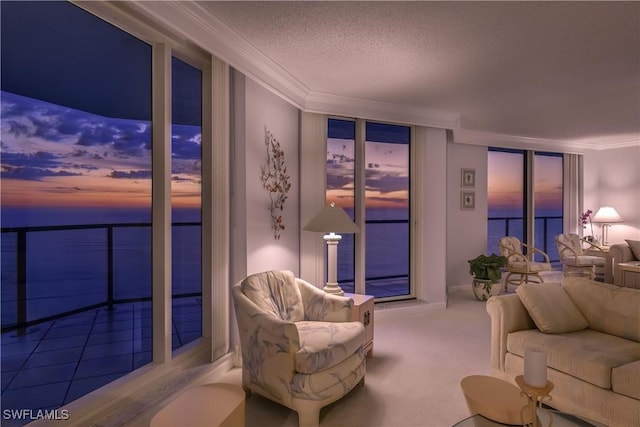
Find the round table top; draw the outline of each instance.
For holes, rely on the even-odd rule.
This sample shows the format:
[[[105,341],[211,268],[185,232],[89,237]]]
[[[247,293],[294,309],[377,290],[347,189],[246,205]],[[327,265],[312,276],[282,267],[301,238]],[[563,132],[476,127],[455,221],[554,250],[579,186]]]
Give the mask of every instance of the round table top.
[[[483,375],[471,375],[462,379],[461,383],[461,387],[471,414],[479,414],[485,417],[507,425],[522,425],[522,416],[524,415],[525,421],[529,421],[530,415],[526,410],[525,414],[521,415],[522,409],[529,404],[526,396],[522,394],[520,389],[512,384],[494,377]]]

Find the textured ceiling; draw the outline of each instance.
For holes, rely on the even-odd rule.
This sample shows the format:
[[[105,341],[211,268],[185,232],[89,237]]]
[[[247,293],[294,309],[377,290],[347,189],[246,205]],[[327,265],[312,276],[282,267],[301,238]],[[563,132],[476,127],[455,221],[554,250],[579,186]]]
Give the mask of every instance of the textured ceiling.
[[[609,138],[613,141],[640,141],[640,2],[269,2],[206,2],[200,4],[282,68],[311,92],[406,105],[459,114],[464,129],[530,138],[570,141]]]

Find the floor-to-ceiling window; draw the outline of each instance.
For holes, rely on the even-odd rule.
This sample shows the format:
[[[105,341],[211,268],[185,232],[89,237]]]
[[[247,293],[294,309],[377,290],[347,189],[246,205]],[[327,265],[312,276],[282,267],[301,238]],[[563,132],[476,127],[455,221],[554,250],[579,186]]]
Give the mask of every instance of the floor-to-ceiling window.
[[[534,197],[534,216],[535,220],[534,233],[534,245],[548,254],[552,262],[560,262],[555,242],[555,237],[563,232],[563,158],[562,154],[536,152],[534,156],[534,183],[533,187]],[[542,257],[538,255],[537,260],[542,261]]]
[[[410,279],[409,186],[410,177],[409,160],[411,130],[409,126],[331,118],[328,121],[327,161],[327,201],[343,207],[352,218],[356,220],[356,212],[364,212],[364,256],[362,260],[355,259],[354,235],[344,235],[338,248],[338,282],[346,292],[364,292],[380,298],[405,298],[411,295]],[[358,261],[364,263],[364,289],[358,290],[355,285],[355,265]],[[361,143],[363,159],[361,170],[356,169],[357,147]],[[363,174],[363,188],[356,188],[356,174]],[[364,133],[356,139],[356,126],[364,123]],[[356,192],[362,193],[360,205],[356,205]]]
[[[521,241],[525,241],[525,199],[524,174],[525,168],[524,151],[489,149],[488,156],[487,189],[488,197],[488,234],[487,253],[499,253],[498,242],[502,236],[517,236]]]
[[[201,245],[201,178],[202,152],[201,148],[202,132],[202,72],[197,68],[174,56],[172,60],[172,92],[171,176],[172,224],[172,315],[173,321],[172,348],[178,348],[202,335],[202,327],[201,296],[202,292]]]
[[[487,253],[498,252],[497,242],[501,237],[509,235],[518,237],[521,241],[527,243],[532,230],[533,239],[529,243],[547,253],[553,262],[559,261],[555,243],[555,236],[562,233],[563,225],[562,199],[563,189],[563,158],[561,154],[490,148],[488,154],[488,232]],[[527,219],[528,206],[533,206],[532,219]],[[529,195],[527,188],[532,188]]]
[[[410,295],[409,276],[410,244],[409,221],[409,161],[410,127],[406,126],[366,122],[365,172],[366,274],[366,293],[380,298]]]
[[[328,121],[326,198],[328,203],[333,203],[343,208],[351,218],[355,221],[355,121],[331,118]],[[355,255],[354,248],[354,234],[344,234],[338,246],[338,257],[337,273],[338,283],[345,292],[355,293],[354,282],[355,273],[354,268]]]
[[[184,57],[176,48],[170,65],[172,123],[152,122],[153,88],[152,43],[108,23],[68,2],[2,2],[1,162],[2,280],[2,410],[53,409],[76,399],[152,361],[153,329],[164,327],[152,322],[152,279],[152,213],[159,203],[151,198],[156,169],[152,173],[152,150],[161,149],[165,141],[152,141],[153,126],[171,126],[171,160],[166,172],[171,175],[171,223],[172,321],[173,349],[202,336],[202,251],[201,247],[202,111],[203,74],[195,64],[211,60],[205,54],[196,61],[182,60],[199,55],[192,50]],[[18,425],[31,420],[19,417],[11,421]]]

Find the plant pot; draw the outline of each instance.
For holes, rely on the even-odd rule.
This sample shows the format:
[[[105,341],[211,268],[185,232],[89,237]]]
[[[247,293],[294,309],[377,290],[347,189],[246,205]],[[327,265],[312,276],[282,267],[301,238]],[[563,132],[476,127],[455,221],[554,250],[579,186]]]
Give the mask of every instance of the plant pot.
[[[492,282],[491,280],[477,279],[474,278],[472,286],[474,294],[478,300],[482,301],[486,301],[489,297],[499,295],[502,286],[500,282]]]

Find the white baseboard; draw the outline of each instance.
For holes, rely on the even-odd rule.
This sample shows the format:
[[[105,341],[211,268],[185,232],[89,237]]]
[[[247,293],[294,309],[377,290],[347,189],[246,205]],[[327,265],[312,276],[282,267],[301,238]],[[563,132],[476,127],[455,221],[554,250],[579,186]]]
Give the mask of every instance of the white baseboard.
[[[383,303],[375,306],[375,319],[395,318],[393,317],[412,315],[437,310],[446,309],[446,303],[442,302],[434,303],[429,303],[419,300],[405,303],[395,303],[390,305],[386,305]]]

